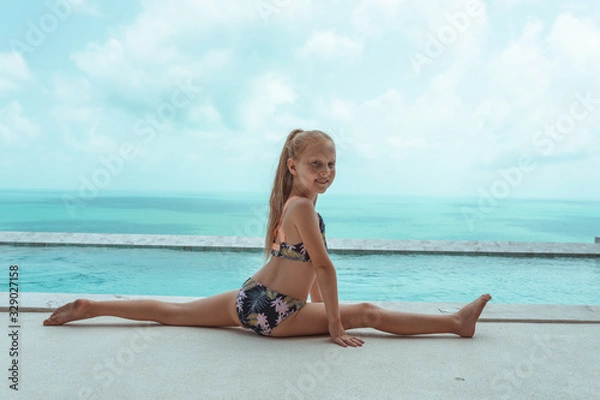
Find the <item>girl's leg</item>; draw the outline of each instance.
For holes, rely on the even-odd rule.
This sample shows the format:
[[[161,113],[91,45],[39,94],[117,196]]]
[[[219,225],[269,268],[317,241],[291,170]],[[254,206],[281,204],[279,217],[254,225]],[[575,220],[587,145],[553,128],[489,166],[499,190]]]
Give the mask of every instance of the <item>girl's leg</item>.
[[[447,333],[455,334],[464,337],[472,337],[475,332],[475,325],[483,309],[491,297],[486,293],[454,314],[450,315],[431,315],[399,312],[386,310],[369,303],[363,303],[351,305],[340,305],[342,323],[345,329],[370,327],[393,334],[404,335]],[[272,331],[272,336],[296,336],[305,335],[328,334],[328,321],[323,303],[308,303],[297,312],[286,319]]]
[[[228,292],[186,303],[171,303],[152,300],[136,300],[96,301],[80,299],[56,309],[52,315],[44,321],[44,325],[60,325],[68,322],[102,316],[113,316],[142,321],[153,321],[169,325],[194,326],[207,326],[220,327],[241,325],[236,310],[236,299],[238,290]]]

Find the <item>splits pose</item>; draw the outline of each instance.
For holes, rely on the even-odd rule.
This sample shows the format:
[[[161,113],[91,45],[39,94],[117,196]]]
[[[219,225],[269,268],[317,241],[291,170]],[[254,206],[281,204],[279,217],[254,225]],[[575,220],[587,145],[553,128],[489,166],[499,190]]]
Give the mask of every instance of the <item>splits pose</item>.
[[[333,182],[336,174],[336,155],[335,144],[330,136],[320,131],[305,131],[297,129],[288,135],[279,160],[270,201],[270,213],[265,244],[266,264],[261,268],[238,289],[187,303],[172,303],[150,300],[95,301],[80,299],[56,309],[52,315],[44,321],[44,325],[59,325],[78,320],[102,316],[115,316],[134,320],[153,321],[163,324],[185,326],[226,327],[242,326],[264,336],[281,337],[329,334],[333,342],[341,346],[362,346],[363,340],[346,332],[353,328],[369,328],[400,335],[448,333],[471,338],[474,334],[477,320],[491,296],[485,293],[452,315],[431,315],[399,312],[384,309],[369,303],[339,305],[336,270],[328,255],[325,237],[325,223],[315,209],[318,196],[326,191]]]

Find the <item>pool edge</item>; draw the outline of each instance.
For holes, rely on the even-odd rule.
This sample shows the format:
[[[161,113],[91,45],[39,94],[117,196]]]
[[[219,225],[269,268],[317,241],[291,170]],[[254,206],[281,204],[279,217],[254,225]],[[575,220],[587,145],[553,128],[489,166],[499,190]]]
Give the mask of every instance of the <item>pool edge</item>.
[[[329,250],[333,253],[371,254],[376,253],[425,254],[503,256],[542,257],[600,257],[600,243],[556,242],[475,241],[423,240],[357,239],[344,239],[328,238]],[[262,251],[264,244],[263,238],[253,237],[137,234],[71,233],[49,232],[18,232],[0,231],[0,245],[15,246],[77,246],[133,248],[156,248],[192,251]]]
[[[600,324],[600,305],[566,305],[544,304],[495,304],[493,301],[488,305],[480,318],[480,322],[519,323],[589,324]],[[19,294],[19,312],[49,312],[61,305],[72,301],[78,298],[85,298],[99,301],[106,300],[151,299],[174,302],[182,302],[196,300],[202,297],[127,295],[108,295],[86,294],[56,293],[26,293]],[[430,314],[449,314],[459,309],[465,303],[425,302],[371,302],[389,310]],[[10,295],[6,292],[0,292],[0,298],[8,299]],[[0,305],[0,311],[4,312],[8,311],[8,305]],[[339,301],[343,304],[353,304],[361,301]]]

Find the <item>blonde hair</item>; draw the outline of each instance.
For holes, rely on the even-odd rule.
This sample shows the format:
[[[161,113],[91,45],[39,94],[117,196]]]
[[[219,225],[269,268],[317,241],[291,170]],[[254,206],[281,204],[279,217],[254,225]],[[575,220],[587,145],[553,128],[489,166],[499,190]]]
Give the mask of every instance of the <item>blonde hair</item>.
[[[269,258],[271,246],[275,238],[277,228],[283,214],[283,208],[290,195],[293,185],[293,177],[288,168],[287,162],[289,158],[298,160],[309,145],[315,143],[328,141],[334,145],[333,139],[327,134],[318,130],[305,131],[301,129],[295,129],[288,135],[280,156],[275,176],[273,187],[270,198],[270,211],[265,242],[265,259]]]

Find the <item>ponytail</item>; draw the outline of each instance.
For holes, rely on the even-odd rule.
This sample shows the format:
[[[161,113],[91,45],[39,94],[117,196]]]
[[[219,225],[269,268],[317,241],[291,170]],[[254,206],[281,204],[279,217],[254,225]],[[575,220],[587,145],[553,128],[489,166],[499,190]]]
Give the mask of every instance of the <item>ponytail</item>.
[[[333,144],[333,139],[325,133],[317,130],[307,131],[300,129],[295,129],[288,135],[280,156],[275,175],[272,192],[270,198],[270,211],[265,242],[265,259],[268,259],[273,241],[274,241],[277,227],[283,215],[283,208],[290,195],[293,185],[293,176],[289,171],[287,163],[290,158],[297,160],[304,151],[307,146],[317,140],[329,141]]]

